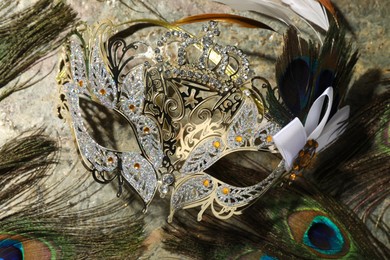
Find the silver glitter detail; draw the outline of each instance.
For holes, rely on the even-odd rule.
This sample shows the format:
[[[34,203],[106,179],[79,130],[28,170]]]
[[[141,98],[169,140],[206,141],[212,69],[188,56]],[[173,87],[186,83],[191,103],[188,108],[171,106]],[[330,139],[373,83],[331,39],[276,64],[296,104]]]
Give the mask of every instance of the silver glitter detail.
[[[140,65],[132,69],[126,76],[121,86],[121,96],[119,100],[120,102],[120,109],[124,112],[126,116],[130,119],[137,115],[141,115],[142,113],[144,102],[144,97],[145,87],[143,82],[144,76],[144,66]],[[130,109],[130,106],[134,106],[133,110]]]
[[[154,195],[157,188],[157,179],[156,174],[152,165],[141,155],[134,152],[122,153],[122,175],[126,180],[137,192],[142,198],[147,205],[150,202]],[[137,165],[137,167],[134,166]]]
[[[237,114],[233,122],[228,130],[227,138],[227,142],[228,146],[232,149],[241,147],[246,146],[251,146],[253,142],[252,138],[254,130],[255,130],[259,120],[258,118],[259,116],[257,108],[255,103],[251,99],[247,98],[244,100],[246,101]],[[239,136],[243,139],[240,143],[235,138]],[[247,102],[251,100],[253,102]]]
[[[182,178],[177,184],[172,194],[170,214],[168,218],[168,222],[171,222],[175,211],[179,209],[186,208],[201,207],[197,219],[200,221],[205,210],[210,207],[213,215],[221,219],[225,219],[229,218],[234,214],[238,215],[242,213],[241,209],[263,194],[285,173],[284,166],[284,160],[279,165],[267,178],[255,185],[247,187],[237,187],[230,185],[218,180],[207,174],[197,174]],[[225,187],[229,190],[226,194],[222,191]],[[208,186],[204,185],[204,180],[208,180]],[[218,208],[214,206],[218,204]]]
[[[136,127],[138,139],[143,149],[145,154],[152,163],[157,170],[161,165],[163,157],[162,144],[161,145],[160,132],[159,128],[157,125],[149,116],[140,115],[132,118],[131,120]]]
[[[85,92],[88,83],[86,70],[84,52],[80,44],[73,40],[72,40],[70,44],[70,49],[71,53],[69,57],[70,58],[71,70],[73,81],[76,84],[80,87],[80,91]]]
[[[81,154],[92,164],[94,169],[98,171],[102,171],[111,172],[116,168],[118,164],[117,157],[114,153],[108,149],[101,146],[92,139],[87,132],[82,119],[79,104],[79,100],[78,96],[79,88],[75,84],[69,83],[64,85],[64,89],[69,103],[70,115],[71,113],[73,127],[80,150]]]
[[[175,189],[175,191],[172,195],[171,202],[171,209],[175,210],[178,209],[207,197],[214,189],[214,185],[212,179],[206,174],[196,174],[198,175],[193,175],[188,178],[183,178],[180,182]],[[205,186],[203,183],[206,179],[209,180],[209,185]]]
[[[102,104],[109,108],[115,108],[117,101],[117,92],[118,92],[116,84],[112,78],[112,77],[108,71],[105,64],[100,56],[99,47],[99,41],[95,39],[95,43],[92,49],[92,53],[91,57],[90,66],[89,80],[90,86],[94,94],[99,100]]]
[[[269,123],[257,129],[254,133],[254,145],[256,145],[258,151],[259,150],[267,148],[270,148],[270,146],[274,145],[272,138],[271,137],[271,141],[268,141],[268,138],[273,136],[278,132],[279,132],[281,128],[277,124],[271,123]]]
[[[70,83],[64,84],[64,89],[69,105],[69,111],[72,118],[72,122],[79,148],[82,155],[87,161],[91,163],[93,169],[99,172],[113,172],[118,166],[118,155],[122,160],[122,174],[125,179],[137,192],[146,204],[150,202],[157,188],[157,177],[154,169],[159,167],[162,161],[162,152],[160,140],[159,130],[155,122],[151,119],[142,114],[142,110],[144,99],[144,86],[143,82],[144,72],[143,66],[136,67],[125,78],[122,85],[122,91],[118,103],[116,97],[118,91],[114,82],[109,74],[106,70],[103,62],[98,53],[98,43],[96,43],[92,53],[91,77],[87,81],[85,75],[85,60],[80,46],[73,42],[71,45],[71,69],[74,80],[86,80],[82,83],[88,83],[94,93],[103,104],[109,108],[119,109],[137,128],[137,134],[141,145],[146,154],[152,161],[153,165],[148,162],[142,155],[132,152],[123,153],[119,152],[114,152],[100,145],[90,137],[84,125],[79,104],[79,95],[83,94],[89,98],[88,88],[79,86]],[[105,96],[99,93],[102,85],[105,91]],[[134,113],[129,107],[131,103],[135,106]],[[135,163],[139,164],[139,169],[134,168]],[[148,134],[145,134],[145,127],[148,127]]]
[[[235,214],[241,214],[241,209],[266,192],[284,173],[284,165],[280,166],[263,181],[255,185],[247,187],[236,187],[222,182],[202,172],[230,152],[241,150],[258,150],[272,147],[272,136],[280,130],[276,124],[264,122],[250,91],[245,89],[240,93],[241,86],[248,79],[249,61],[242,51],[235,47],[218,45],[215,41],[220,33],[215,22],[210,22],[198,38],[180,31],[167,32],[157,43],[156,47],[150,49],[157,63],[142,60],[143,65],[132,67],[128,64],[126,74],[115,75],[116,82],[108,64],[105,51],[98,37],[93,42],[90,50],[75,40],[70,42],[69,69],[66,74],[68,78],[62,83],[67,99],[70,114],[72,118],[72,124],[81,155],[91,169],[100,172],[121,172],[122,176],[134,189],[146,204],[149,204],[158,188],[163,197],[172,188],[170,221],[175,210],[183,208],[201,207],[198,217],[199,221],[208,207],[217,218],[225,219]],[[163,145],[174,148],[180,140],[176,137],[166,139],[162,137],[163,127],[159,112],[154,113],[153,106],[162,106],[155,98],[160,89],[155,90],[154,80],[158,81],[160,76],[165,80],[172,79],[179,84],[183,81],[188,81],[193,88],[192,83],[197,83],[212,93],[234,94],[238,105],[233,108],[227,107],[225,111],[232,114],[229,121],[223,122],[214,133],[214,128],[210,128],[207,134],[191,137],[185,155],[179,159],[180,164],[175,165],[168,153],[174,151],[172,158],[179,154],[177,149],[166,150],[167,165],[174,168],[162,168],[164,154]],[[125,116],[133,127],[141,152],[119,152],[108,149],[98,144],[88,133],[83,123],[79,101],[81,95],[90,98],[96,97],[101,104]],[[163,51],[172,43],[177,44],[177,60],[172,60]],[[192,44],[201,47],[199,59],[192,59],[188,52]],[[177,97],[171,98],[179,103],[186,98],[184,89],[180,89]],[[146,76],[148,68],[161,74]],[[162,84],[162,93],[170,95]],[[191,117],[187,111],[183,116]],[[84,57],[89,57],[89,65]],[[206,96],[196,99],[206,100]]]
[[[122,91],[120,96],[119,110],[124,113],[124,114],[135,127],[137,132],[137,136],[143,150],[148,158],[153,164],[154,168],[159,168],[161,164],[163,156],[160,133],[160,129],[154,119],[143,114],[143,109],[145,96],[144,75],[145,72],[142,64],[132,69],[130,73],[126,77],[122,85]],[[131,105],[133,109],[130,108]]]
[[[220,158],[225,148],[225,145],[223,141],[220,137],[213,137],[203,142],[194,149],[190,154],[184,164],[180,172],[184,174],[192,174],[200,172],[206,169],[212,165],[216,161]],[[219,147],[217,148],[213,145],[217,142],[219,143]]]

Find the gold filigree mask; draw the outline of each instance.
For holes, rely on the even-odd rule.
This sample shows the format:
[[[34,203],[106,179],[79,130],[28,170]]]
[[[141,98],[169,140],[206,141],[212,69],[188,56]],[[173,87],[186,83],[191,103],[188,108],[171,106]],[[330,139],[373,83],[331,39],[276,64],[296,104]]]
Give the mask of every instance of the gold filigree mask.
[[[186,32],[180,28],[154,21],[143,21],[120,31],[121,26],[115,26],[110,22],[101,23],[93,29],[80,30],[71,38],[62,58],[58,80],[65,96],[64,105],[68,111],[72,127],[82,158],[97,180],[104,183],[116,178],[122,183],[126,180],[147,206],[151,202],[157,190],[161,196],[171,193],[169,222],[175,211],[182,208],[201,207],[198,217],[200,221],[203,213],[209,206],[216,217],[224,219],[236,214],[240,214],[242,209],[264,193],[286,171],[282,162],[277,169],[261,182],[249,187],[236,187],[223,182],[203,172],[223,156],[236,151],[256,151],[270,148],[273,144],[271,137],[281,129],[278,125],[265,119],[262,99],[258,91],[248,84],[249,62],[246,56],[236,47],[219,45],[216,40],[220,33],[216,22],[211,21],[197,37]],[[90,99],[123,116],[131,126],[139,147],[138,151],[117,151],[101,145],[90,136],[81,115],[80,98]],[[154,45],[139,41],[126,42],[128,37],[136,26],[146,27],[152,25],[162,26],[168,29]]]

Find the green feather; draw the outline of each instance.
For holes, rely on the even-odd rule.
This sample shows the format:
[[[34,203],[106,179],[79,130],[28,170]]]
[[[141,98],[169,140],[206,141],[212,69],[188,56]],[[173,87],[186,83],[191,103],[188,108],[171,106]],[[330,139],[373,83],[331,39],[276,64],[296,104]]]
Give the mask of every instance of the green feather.
[[[23,83],[5,87],[8,83],[20,75],[62,44],[65,40],[65,31],[75,24],[76,16],[75,12],[66,4],[62,1],[40,0],[33,5],[21,11],[15,11],[18,6],[17,1],[9,0],[3,0],[0,4],[0,101],[13,92],[32,86],[31,79]]]
[[[73,175],[61,178],[58,182],[48,181],[51,176],[50,171],[57,160],[58,147],[56,141],[44,135],[40,130],[29,135],[15,138],[3,145],[0,151],[1,158],[5,158],[0,165],[0,209],[0,258],[6,258],[7,254],[13,256],[20,255],[27,259],[106,259],[110,258],[123,259],[127,257],[136,258],[141,252],[143,240],[143,225],[142,220],[130,213],[122,200],[118,200],[115,196],[109,201],[83,209],[88,202],[96,191],[96,186],[91,185],[91,177],[85,174],[75,180]]]
[[[254,204],[245,210],[242,215],[226,220],[220,221],[214,218],[211,213],[203,218],[202,222],[197,222],[195,215],[183,214],[165,227],[165,246],[167,250],[179,252],[198,259],[251,259],[268,256],[280,259],[323,259],[330,258],[353,259],[386,259],[390,257],[390,251],[367,228],[360,218],[341,202],[354,206],[356,202],[364,210],[369,210],[388,197],[388,174],[389,164],[388,141],[389,115],[388,94],[384,94],[362,108],[351,118],[349,126],[344,135],[331,147],[318,155],[310,170],[305,172],[306,179],[301,178],[289,185],[285,182],[282,187],[275,187]],[[259,160],[260,155],[253,153],[237,156],[233,154],[222,159],[213,166],[208,173],[218,177],[223,175],[225,180],[234,185],[246,185],[253,184],[266,176],[268,171]],[[388,234],[388,229],[383,219],[377,219],[376,223],[379,229]],[[321,234],[326,234],[333,239],[321,240]],[[225,249],[228,256],[218,257],[216,256]],[[339,190],[335,199],[329,195]],[[323,249],[328,247],[334,247],[332,252]],[[320,239],[316,238],[315,232],[320,233]]]
[[[26,193],[26,187],[36,185],[44,176],[49,167],[57,162],[57,158],[56,157],[58,150],[57,142],[48,137],[43,134],[43,129],[40,130],[25,132],[17,137],[10,140],[0,147],[0,187],[2,187],[0,194],[0,201],[2,206],[7,206],[9,201],[18,197]],[[17,185],[6,186],[11,183],[17,183]]]
[[[390,179],[388,172],[390,167],[389,130],[389,124],[390,108],[388,102],[390,97],[389,93],[385,93],[360,109],[350,121],[349,126],[338,142],[319,155],[314,166],[317,170],[308,172],[307,177],[317,183],[319,188],[324,192],[331,194],[337,199],[350,206],[362,219],[366,223],[374,223],[375,226],[374,231],[379,234],[382,233],[382,241],[388,244],[389,238],[389,229],[386,222],[382,217],[386,211],[385,200],[389,197],[390,193],[389,187]],[[377,214],[380,210],[383,214]]]
[[[195,222],[195,216],[187,215],[182,215],[169,226],[165,227],[165,248],[172,252],[185,254],[196,259],[239,259],[244,256],[253,255],[259,256],[266,255],[272,256],[278,259],[324,259],[328,258],[363,259],[382,259],[390,256],[389,250],[379,247],[380,243],[375,239],[357,217],[351,214],[347,208],[336,201],[318,191],[311,189],[314,185],[299,182],[291,186],[286,185],[280,188],[269,191],[263,198],[254,205],[246,210],[243,214],[230,220],[219,221],[210,216],[206,217],[200,222]],[[336,253],[324,254],[309,245],[305,244],[304,235],[311,230],[311,223],[315,216],[330,220],[340,231],[339,237],[342,237],[343,244],[337,248]],[[299,216],[292,219],[294,215]]]

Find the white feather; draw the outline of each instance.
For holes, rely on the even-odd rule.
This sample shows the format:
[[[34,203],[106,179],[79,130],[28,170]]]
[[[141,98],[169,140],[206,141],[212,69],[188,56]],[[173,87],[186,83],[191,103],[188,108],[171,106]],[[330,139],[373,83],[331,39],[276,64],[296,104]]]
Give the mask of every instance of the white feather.
[[[282,0],[283,3],[289,5],[293,11],[297,13],[299,15],[306,20],[311,22],[315,24],[325,30],[328,30],[329,26],[329,20],[327,16],[327,13],[323,5],[321,5],[318,1],[314,0]]]
[[[260,13],[279,20],[289,25],[293,25],[291,19],[290,20],[291,13],[289,13],[289,9],[282,5],[280,1],[276,1],[268,0],[216,0],[214,1],[228,5],[234,9],[238,10],[247,11],[252,11]]]
[[[315,24],[324,30],[328,30],[329,26],[329,22],[325,8],[316,0],[213,0],[217,2],[223,3],[230,6],[235,9],[240,10],[253,11],[272,17],[281,21],[289,25],[293,25],[291,18],[292,14],[291,10],[300,16],[305,20]]]

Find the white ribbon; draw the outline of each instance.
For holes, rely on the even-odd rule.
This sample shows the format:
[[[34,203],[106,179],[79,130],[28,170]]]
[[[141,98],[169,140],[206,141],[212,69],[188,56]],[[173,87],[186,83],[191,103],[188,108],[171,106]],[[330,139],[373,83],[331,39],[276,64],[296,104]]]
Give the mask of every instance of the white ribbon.
[[[291,169],[293,163],[299,152],[304,146],[308,140],[313,139],[317,141],[318,145],[316,152],[318,152],[324,148],[344,132],[345,126],[341,127],[340,124],[344,121],[348,119],[350,110],[348,105],[337,111],[337,113],[327,123],[332,106],[333,98],[333,87],[328,87],[321,96],[318,97],[310,109],[306,121],[305,126],[303,126],[300,120],[297,117],[284,127],[276,134],[272,137],[275,144],[285,161],[285,167],[287,171]],[[320,121],[321,112],[325,102],[326,101],[327,107],[324,115]]]

